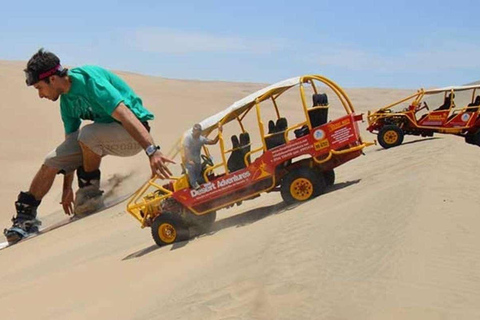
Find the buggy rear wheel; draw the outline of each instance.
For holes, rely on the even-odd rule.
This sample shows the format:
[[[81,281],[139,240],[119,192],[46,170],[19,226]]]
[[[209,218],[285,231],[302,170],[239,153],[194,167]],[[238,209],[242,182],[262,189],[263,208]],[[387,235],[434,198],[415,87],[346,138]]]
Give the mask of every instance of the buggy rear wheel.
[[[311,199],[321,194],[325,191],[326,185],[323,175],[316,174],[316,172],[309,168],[300,168],[287,174],[283,180],[281,186],[281,195],[283,200],[288,204],[292,204],[298,202],[303,202]]]
[[[158,246],[162,246],[172,244],[172,243],[187,240],[189,236],[188,228],[186,228],[183,222],[179,216],[168,213],[163,213],[155,218],[152,224],[151,228],[152,236],[155,242]]]
[[[473,133],[467,133],[465,136],[465,142],[471,144],[475,145],[480,146],[480,129]]]
[[[402,129],[395,125],[387,125],[380,129],[380,130],[377,137],[378,137],[378,141],[381,146],[386,149],[397,146],[401,144],[402,144],[404,138],[404,134]]]
[[[323,174],[325,181],[327,187],[334,185],[335,179],[335,173],[333,169],[323,172]]]

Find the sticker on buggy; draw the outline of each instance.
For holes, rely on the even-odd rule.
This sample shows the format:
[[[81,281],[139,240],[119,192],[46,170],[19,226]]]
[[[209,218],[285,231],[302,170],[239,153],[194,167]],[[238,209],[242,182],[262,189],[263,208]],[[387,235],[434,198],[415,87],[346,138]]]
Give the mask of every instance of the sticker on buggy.
[[[315,150],[318,151],[325,148],[329,147],[329,143],[328,140],[324,140],[324,141],[315,142],[314,145]]]
[[[326,139],[325,138],[325,133],[322,129],[318,129],[314,131],[313,136],[317,141],[320,140]]]

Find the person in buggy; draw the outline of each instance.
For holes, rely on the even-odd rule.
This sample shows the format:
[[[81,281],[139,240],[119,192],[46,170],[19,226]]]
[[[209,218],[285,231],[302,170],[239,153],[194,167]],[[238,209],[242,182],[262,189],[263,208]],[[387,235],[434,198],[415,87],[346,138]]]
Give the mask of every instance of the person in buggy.
[[[195,189],[199,189],[200,187],[199,181],[201,181],[202,168],[201,157],[201,148],[205,145],[214,145],[219,141],[220,133],[214,139],[209,139],[202,135],[202,126],[198,123],[192,127],[191,132],[185,136],[183,141],[184,161],[185,166],[187,170],[190,186]],[[223,131],[222,130],[222,126],[220,124],[218,127],[219,133]]]

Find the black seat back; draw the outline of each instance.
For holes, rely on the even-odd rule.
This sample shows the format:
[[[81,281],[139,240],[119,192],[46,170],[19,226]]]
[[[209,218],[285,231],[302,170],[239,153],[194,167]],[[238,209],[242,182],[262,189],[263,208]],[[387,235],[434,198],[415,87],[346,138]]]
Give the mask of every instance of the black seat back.
[[[276,146],[275,142],[275,138],[277,137],[274,136],[270,136],[272,137],[266,137],[265,140],[267,150],[275,147]]]
[[[288,127],[288,123],[286,118],[278,118],[272,129],[270,123],[274,124],[272,120],[269,121],[269,134],[272,135],[266,138],[265,139],[267,149],[270,149],[286,143],[285,137],[284,134]]]
[[[275,127],[277,132],[285,131],[288,127],[287,119],[282,117],[277,119]]]
[[[243,154],[242,159],[244,159],[245,155],[251,151],[250,137],[248,132],[245,132],[240,134],[240,147]],[[248,163],[250,163],[250,156],[248,156]]]
[[[273,120],[269,120],[268,125],[268,134],[271,134],[275,132],[275,124]]]
[[[275,145],[275,136],[265,137],[265,141],[267,149],[267,150],[273,148]],[[270,135],[276,133],[277,131],[275,123],[273,120],[269,120],[268,123],[268,134]]]
[[[312,109],[308,110],[308,114],[312,127],[317,127],[324,124],[328,121],[328,96],[324,93],[322,94],[314,94],[312,97],[313,103],[313,107],[324,107],[320,108]]]
[[[475,100],[474,102],[474,106],[480,106],[480,95],[477,95]]]
[[[276,136],[277,146],[280,145],[287,143],[286,142],[284,132],[287,130],[288,126],[287,119],[285,118],[278,118],[276,124],[276,132],[279,134]]]
[[[433,111],[445,110],[449,109],[451,105],[452,94],[450,93],[449,95],[445,97],[443,105],[442,105]],[[453,95],[453,99],[455,96],[456,95]]]
[[[243,158],[244,153],[242,151],[238,137],[236,135],[232,135],[231,137],[232,145],[232,150],[230,155],[227,161],[227,167],[230,173],[241,169],[245,167],[245,164]]]
[[[308,112],[309,118],[313,129],[314,128],[320,126],[328,122],[328,108],[323,108],[321,109],[308,110]]]
[[[436,112],[438,110],[445,110],[450,108],[450,99],[451,98],[447,97],[444,102],[444,104],[439,107],[436,110],[435,108]]]
[[[479,106],[480,106],[480,95],[477,95],[473,103],[468,104],[468,107]]]
[[[313,106],[328,106],[328,98],[327,94],[323,93],[324,94],[313,94],[312,98],[313,102]]]
[[[469,104],[468,104],[467,108],[468,106],[467,112],[474,112],[478,111],[478,110],[480,106],[480,95],[477,95],[474,102]]]

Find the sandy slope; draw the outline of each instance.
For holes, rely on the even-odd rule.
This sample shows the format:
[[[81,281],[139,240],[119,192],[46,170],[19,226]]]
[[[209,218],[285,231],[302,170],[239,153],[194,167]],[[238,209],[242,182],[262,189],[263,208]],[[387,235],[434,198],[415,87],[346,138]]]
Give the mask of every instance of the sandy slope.
[[[334,189],[313,201],[294,207],[285,207],[278,194],[272,193],[229,210],[222,210],[211,234],[169,247],[156,248],[148,230],[141,230],[137,222],[125,213],[123,204],[0,253],[0,310],[4,319],[225,319],[472,319],[480,317],[480,254],[477,248],[480,238],[477,231],[480,220],[476,211],[480,203],[476,180],[479,148],[464,144],[458,137],[443,136],[433,139],[416,140],[408,138],[403,146],[389,150],[374,146],[366,150],[366,155],[339,168]],[[4,122],[0,129],[3,151],[1,159],[3,182],[0,186],[2,208],[0,222],[6,226],[12,213],[13,200],[19,189],[27,187],[43,156],[62,137],[57,104],[36,99],[35,92],[22,86],[21,63],[0,62],[1,107],[4,113]],[[263,86],[258,84],[214,83],[178,81],[123,74],[158,116],[153,135],[166,146],[192,123]],[[104,176],[139,172],[124,181],[126,192],[140,183],[148,171],[146,159],[140,155],[128,161],[109,159],[105,161]],[[406,91],[379,89],[347,89],[358,110],[364,111],[400,97]],[[43,205],[40,215],[60,219],[58,200],[61,192],[57,183]],[[367,139],[375,138],[364,131]]]

